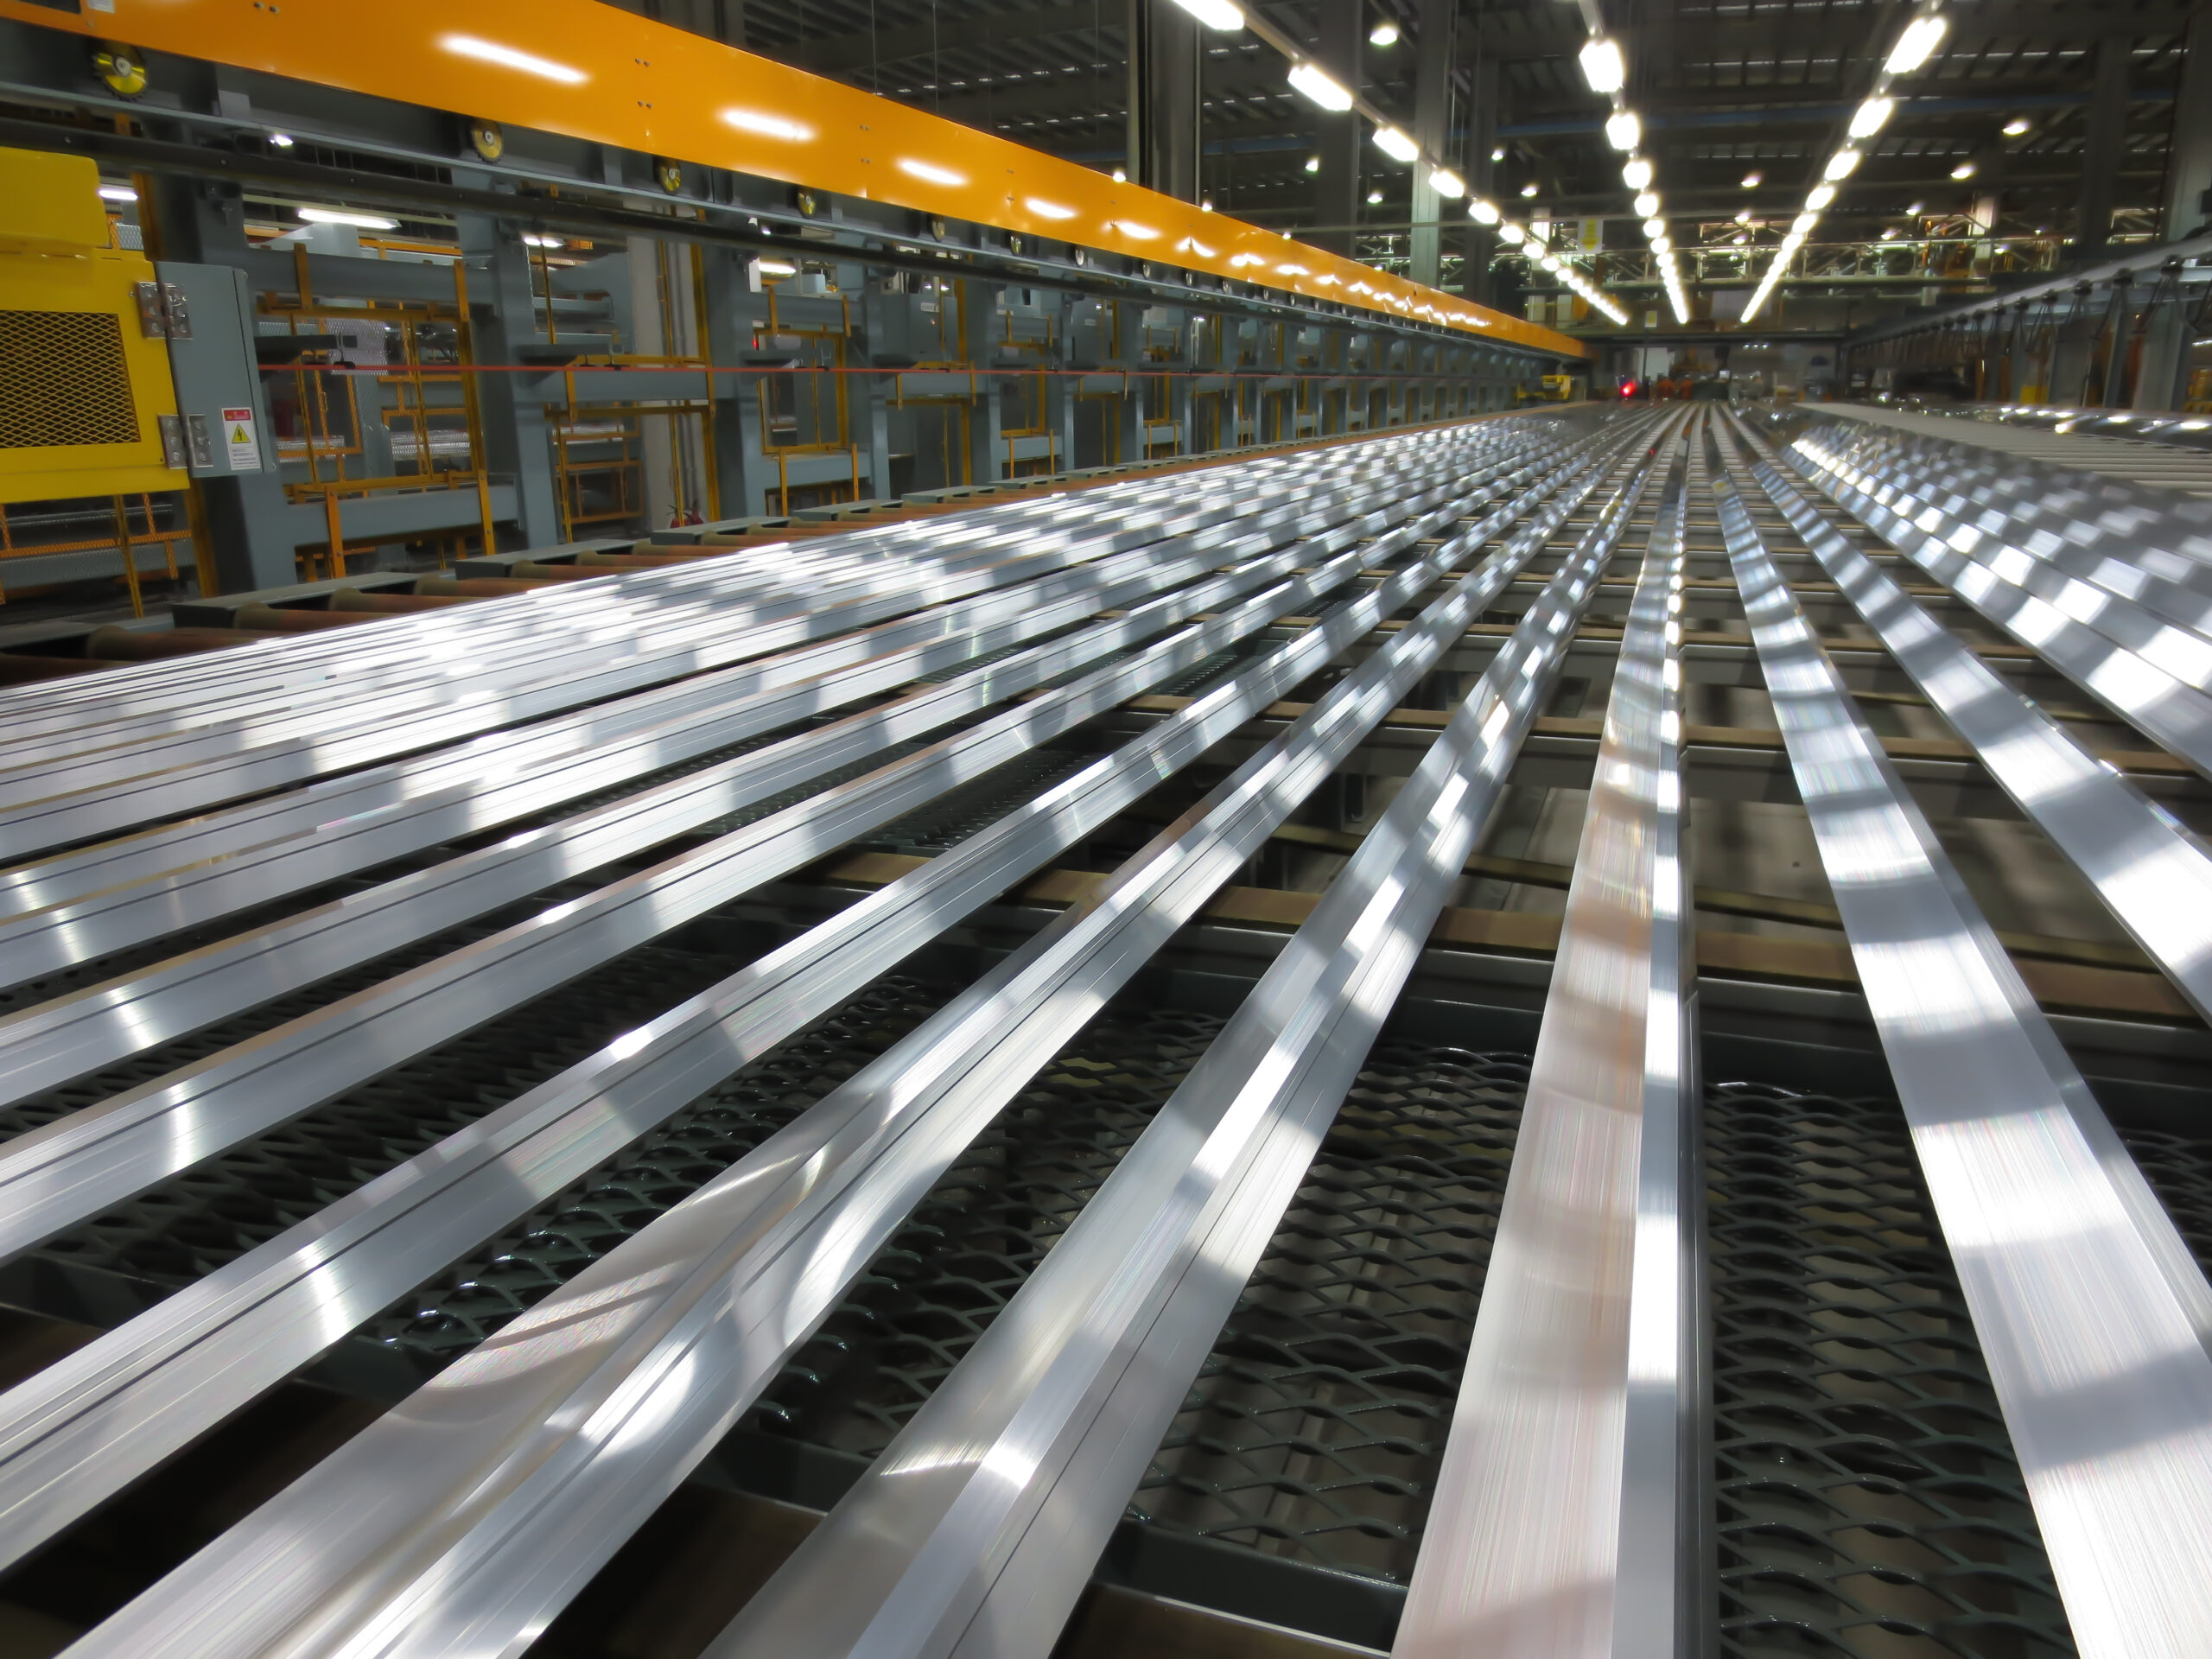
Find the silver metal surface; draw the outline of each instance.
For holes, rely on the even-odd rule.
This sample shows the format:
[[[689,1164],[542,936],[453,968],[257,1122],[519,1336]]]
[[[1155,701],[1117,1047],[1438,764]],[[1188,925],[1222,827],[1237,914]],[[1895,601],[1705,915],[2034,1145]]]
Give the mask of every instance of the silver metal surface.
[[[2079,868],[2118,919],[2202,1015],[2212,1020],[2212,859],[2201,842],[2128,782],[2067,736],[2058,724],[2004,681],[1821,516],[1776,467],[1770,454],[1749,435],[1755,459],[1748,469],[1878,639],[2015,803]],[[1721,426],[1716,435],[1732,467],[1739,463],[1728,430]]]
[[[1685,484],[1678,461],[1644,556],[1625,626],[1511,1166],[1451,1429],[1392,1653],[1400,1659],[1700,1659],[1702,1519],[1710,1482],[1700,1467],[1704,1409],[1703,1322],[1688,886],[1683,864],[1681,661]]]
[[[1730,478],[1715,480],[1723,529],[1772,701],[1864,989],[2022,1471],[2079,1650],[2088,1659],[2180,1659],[2212,1649],[2212,1291],[1954,869],[1775,569]]]
[[[1796,465],[1849,511],[1935,577],[2107,706],[2200,771],[2212,771],[2212,642],[2147,613],[2134,602],[2039,562],[1997,530],[1956,519],[1936,506],[1908,499],[1897,512],[1882,499],[1884,481],[1840,458],[1815,430],[1800,438],[1789,451]]]
[[[1459,869],[1482,830],[1650,468],[1620,488],[1537,600],[1357,852],[1199,1062],[1024,1286],[849,1494],[708,1651],[716,1659],[759,1655],[1032,1655],[1049,1650],[1107,1538],[1380,1029]]]
[[[511,1653],[534,1634],[744,1408],[948,1162],[1105,999],[1159,949],[1499,593],[1597,479],[1586,473],[1532,528],[1451,589],[1078,906],[898,1045],[702,1191],[489,1342],[191,1564],[187,1601],[156,1594],[99,1638],[113,1650],[168,1652],[178,1630],[235,1651],[337,1651]],[[1526,499],[1454,536],[1331,620],[1335,650],[1408,601],[1529,505]]]
[[[922,869],[851,906],[791,943],[161,1305],[0,1399],[0,1550],[12,1556],[315,1353],[445,1261],[552,1192],[1114,814],[1327,662],[1388,613],[1380,591],[1353,600],[1181,711]],[[1175,664],[1187,664],[1452,524],[1484,491],[1448,498],[1386,534],[1110,668],[905,761],[722,838],[712,856],[670,861],[695,867],[646,893],[633,878],[588,905],[509,932],[507,949],[589,909],[593,925],[655,931],[754,882],[767,857],[788,869],[943,788],[956,761],[967,778],[1154,682]],[[142,1128],[109,1140],[87,1123],[84,1155],[110,1179],[138,1180],[184,1150],[188,1162],[253,1115],[299,1110],[301,1090],[325,1088],[324,1054],[302,1050],[296,1078],[276,1089],[240,1055],[230,1062],[236,1100],[219,1126],[169,1128],[156,1114],[184,1103],[139,1101]],[[433,1023],[482,1017],[481,1005],[446,990],[454,960],[431,981],[393,982],[373,995],[396,1014]],[[46,1214],[84,1210],[85,1184],[63,1160],[45,1179],[62,1193]],[[392,1061],[348,1014],[336,1032],[374,1070]],[[577,969],[574,944],[542,953],[554,983]],[[883,803],[894,773],[899,798]]]

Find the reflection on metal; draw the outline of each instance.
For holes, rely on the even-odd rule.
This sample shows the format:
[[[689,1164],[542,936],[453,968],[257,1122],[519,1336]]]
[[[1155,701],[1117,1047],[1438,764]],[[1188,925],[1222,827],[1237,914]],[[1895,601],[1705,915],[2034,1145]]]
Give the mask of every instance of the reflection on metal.
[[[502,1332],[187,1570],[193,1605],[228,1609],[223,1644],[245,1649],[334,1618],[359,1630],[405,1607],[415,1651],[503,1651],[565,1601],[754,1399],[918,1197],[1039,1066],[1179,927],[1501,590],[1543,537],[1534,530],[1459,584],[1086,901],[703,1191]],[[1540,524],[1554,524],[1597,481],[1586,461],[1437,546],[1257,671],[1283,683],[1358,638],[1555,486],[1568,492]],[[143,1621],[124,1615],[113,1650],[156,1650],[181,1618],[173,1592],[149,1597]],[[1214,697],[1229,725],[1252,704],[1242,690]],[[646,1049],[632,1077],[632,1100],[653,1055]],[[266,1593],[273,1577],[290,1587],[282,1599]]]
[[[1696,1659],[1707,1612],[1697,1592],[1705,1529],[1703,1324],[1688,893],[1682,858],[1681,683],[1684,478],[1676,471],[1653,527],[1628,615],[1507,1189],[1446,1450],[1394,1652],[1400,1658]]]
[[[1966,890],[1776,569],[1732,482],[1716,480],[1722,526],[1771,698],[1866,993],[2026,1481],[2079,1649],[2088,1659],[2184,1659],[2212,1650],[2212,1291]]]
[[[235,1406],[277,1380],[470,1244],[495,1230],[1041,863],[1080,839],[1347,648],[1410,594],[1396,586],[1340,607],[1209,694],[912,875],[873,895],[162,1305],[0,1401],[0,1549],[16,1554]],[[331,1051],[359,1077],[679,922],[999,765],[1413,547],[1503,488],[1476,474],[1332,530],[1306,545],[1316,568],[1058,690],[894,765],[814,798],[304,1021],[288,1034],[291,1076],[256,1062],[264,1042],[203,1068],[228,1095],[192,1099],[189,1084],[140,1093],[138,1133],[106,1135],[99,1116],[79,1128],[83,1157],[121,1190],[331,1091]],[[87,1175],[62,1166],[45,1172],[44,1221],[86,1211]],[[475,962],[498,971],[503,953],[521,972],[458,994]],[[190,1128],[168,1128],[183,1109]]]
[[[2082,749],[2047,715],[2004,681],[1824,518],[1780,473],[1757,439],[1746,435],[1756,455],[1752,469],[1764,489],[1885,647],[2018,806],[2082,871],[2115,916],[2204,1016],[2212,1020],[2212,860],[2200,842],[2122,777]],[[1733,443],[1725,426],[1717,430],[1722,453],[1738,465]]]
[[[716,1659],[791,1653],[1022,1655],[1047,1649],[1375,1039],[1459,868],[1493,810],[1507,774],[1651,468],[1623,483],[1299,932],[1050,1255],[854,1490],[709,1651]]]
[[[1995,527],[1954,516],[1942,503],[1889,481],[1885,468],[1864,469],[1834,453],[1827,438],[1808,433],[1791,448],[1797,465],[1866,523],[1977,609],[2153,739],[2212,776],[2212,642],[2164,621],[2111,589],[2082,581],[2015,543],[2000,517]],[[2017,541],[2040,544],[2043,537],[2024,534]]]

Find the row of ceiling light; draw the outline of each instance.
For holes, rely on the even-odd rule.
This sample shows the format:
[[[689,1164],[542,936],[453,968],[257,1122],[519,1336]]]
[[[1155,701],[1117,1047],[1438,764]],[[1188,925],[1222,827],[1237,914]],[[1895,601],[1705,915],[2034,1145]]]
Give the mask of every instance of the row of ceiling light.
[[[1894,82],[1923,68],[1938,52],[1948,31],[1948,21],[1936,9],[1939,0],[1923,6],[1907,23],[1885,62],[1868,96],[1851,115],[1842,143],[1827,158],[1821,180],[1808,194],[1804,210],[1796,216],[1745,308],[1744,320],[1750,322],[1765,305],[1791,262],[1835,197],[1841,184],[1856,171],[1873,140],[1892,116],[1896,102],[1890,91]],[[1970,178],[1974,170],[1971,162],[1954,169],[1954,178]]]

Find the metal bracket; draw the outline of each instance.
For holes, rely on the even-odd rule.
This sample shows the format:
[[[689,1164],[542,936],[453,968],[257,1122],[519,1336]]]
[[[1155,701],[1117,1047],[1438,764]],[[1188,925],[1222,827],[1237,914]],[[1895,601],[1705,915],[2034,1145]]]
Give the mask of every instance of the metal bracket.
[[[187,296],[177,283],[146,281],[133,284],[143,336],[149,338],[190,339],[193,333]]]
[[[156,416],[164,467],[181,470],[187,466],[187,450],[183,419],[176,414],[162,414]]]
[[[214,465],[214,452],[207,417],[204,414],[194,413],[184,416],[188,436],[190,463],[194,470],[211,470]]]

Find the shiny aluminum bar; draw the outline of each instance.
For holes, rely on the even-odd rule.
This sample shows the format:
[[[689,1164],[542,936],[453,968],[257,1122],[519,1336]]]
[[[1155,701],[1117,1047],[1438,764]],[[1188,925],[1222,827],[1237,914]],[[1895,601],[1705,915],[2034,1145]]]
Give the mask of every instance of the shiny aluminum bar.
[[[1221,686],[925,868],[860,901],[734,976],[230,1264],[0,1397],[0,1558],[12,1559],[314,1355],[420,1279],[586,1170],[1049,858],[1098,827],[1370,631],[1387,613],[1381,588],[1347,602]],[[1198,656],[1292,604],[1347,582],[1366,560],[1393,555],[1454,519],[1470,498],[1459,498],[1204,626]],[[798,843],[785,868],[849,840],[857,827],[834,810],[841,797],[865,796],[866,779],[729,836]],[[1162,673],[1158,646],[1131,664],[1090,677],[1070,691],[1106,687],[1106,707]],[[1025,747],[1048,699],[1021,711],[1010,735]],[[175,1155],[142,1145],[142,1159]]]
[[[615,614],[595,629],[604,643],[588,647],[570,639],[553,656],[564,671],[549,677],[529,664],[495,674],[477,660],[454,660],[444,676],[425,675],[422,660],[407,690],[347,702],[341,719],[314,709],[235,733],[95,751],[0,780],[0,856],[16,857],[469,735],[825,635],[1047,573],[1075,556],[1094,557],[1207,524],[1237,510],[1232,505],[1160,510],[1161,522],[1085,539],[1037,538],[1010,556],[982,565],[950,561],[944,570],[912,566],[895,580],[867,579],[854,594],[840,588],[810,599],[790,595],[735,609],[705,603],[696,618],[672,623],[656,619],[652,643],[638,646],[628,620]],[[753,623],[754,611],[789,613],[772,622]],[[203,759],[196,750],[215,743],[226,751]]]
[[[33,911],[0,923],[0,982],[14,983],[311,886],[611,786],[895,685],[963,658],[1076,623],[1095,608],[1132,602],[1147,585],[1164,587],[1344,518],[1360,518],[1442,473],[1404,467],[1389,488],[1309,506],[1298,501],[1172,543],[1150,544],[1004,591],[592,708],[529,728],[354,774],[17,869],[3,877]]]
[[[1383,816],[1221,1033],[1030,1278],[854,1488],[707,1651],[715,1659],[771,1656],[1033,1656],[1048,1651],[1382,1027],[1502,789],[1653,465],[1642,466],[1619,489],[1524,617]]]
[[[1874,1021],[2027,1486],[2079,1652],[2087,1659],[2201,1659],[2212,1645],[2212,1291],[1968,893],[1779,575],[1725,468],[1716,482],[1722,527],[1775,710]]]
[[[158,1597],[160,1630],[137,1622],[112,1639],[155,1653],[180,1623],[224,1651],[326,1651],[405,1623],[405,1651],[506,1652],[549,1618],[759,1392],[918,1197],[1050,1056],[1185,922],[1503,589],[1597,480],[1592,474],[1423,613],[1077,906],[877,1060],[691,1198],[455,1366],[190,1564],[191,1606]],[[1522,501],[1460,533],[1391,581],[1368,612],[1385,615],[1517,516]],[[627,1429],[640,1412],[656,1427],[649,1437]],[[651,1400],[636,1397],[639,1378],[658,1380]]]
[[[259,929],[0,1019],[0,1104],[10,1102],[421,938],[863,759],[1022,693],[1286,575],[1315,549],[1306,542],[1137,607],[1127,614],[776,744]],[[71,907],[35,918],[58,925],[68,948],[88,955],[116,943],[108,906]],[[296,887],[374,860],[357,854],[346,867],[327,862],[328,849],[314,845],[271,855],[296,859],[320,852],[327,860],[283,885]],[[179,895],[166,883],[140,902],[174,923]],[[1033,635],[1072,619],[1049,607],[1033,613],[1019,631]],[[22,929],[0,925],[0,948],[29,957]],[[893,683],[926,669],[907,653],[892,658]],[[955,645],[963,657],[993,648],[998,642],[987,632]],[[1327,512],[1315,512],[1301,525],[1288,509],[1292,534],[1327,529]],[[1485,487],[1485,495],[1508,488],[1534,471],[1523,466]],[[463,830],[498,822],[473,798]],[[252,892],[283,890],[256,861]],[[802,685],[798,713],[826,699]],[[1081,615],[1101,602],[1096,595],[1071,602]],[[611,780],[601,773],[573,788],[602,788]],[[759,724],[769,728],[797,717],[788,711]],[[357,826],[340,820],[332,835],[340,839]],[[656,748],[655,766],[683,758]],[[1355,528],[1370,525],[1380,512],[1354,519]]]
[[[1871,529],[2094,697],[2209,776],[2212,768],[2212,643],[2146,614],[2131,601],[2042,566],[1996,534],[1924,505],[1910,515],[1894,511],[1865,485],[1881,485],[1847,462],[1837,463],[1807,435],[1792,447],[1793,464]]]
[[[1454,1414],[1396,1637],[1393,1659],[1700,1659],[1705,1391],[1700,1193],[1688,891],[1682,855],[1681,670],[1684,480],[1677,470],[1652,530],[1624,629],[1507,1185]]]
[[[2083,749],[1936,620],[1807,501],[1778,469],[1770,453],[1746,433],[1753,454],[1749,471],[1887,650],[2024,814],[2076,866],[2118,919],[2202,1016],[2212,1021],[2212,859],[2201,842],[2126,779]],[[1716,434],[1732,469],[1741,463],[1725,425]]]

